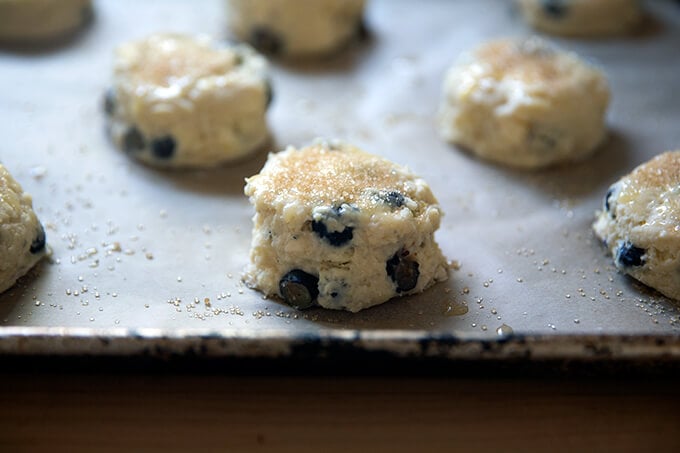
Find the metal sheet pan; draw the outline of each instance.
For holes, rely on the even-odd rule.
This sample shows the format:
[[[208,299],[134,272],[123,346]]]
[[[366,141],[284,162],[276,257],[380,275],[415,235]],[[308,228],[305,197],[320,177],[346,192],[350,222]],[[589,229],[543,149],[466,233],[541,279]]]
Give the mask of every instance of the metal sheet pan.
[[[610,80],[613,98],[609,114],[610,138],[594,157],[586,162],[539,172],[519,172],[484,163],[439,140],[434,123],[444,70],[459,53],[495,36],[528,36],[532,33],[505,1],[373,1],[366,12],[373,38],[326,61],[272,64],[275,98],[269,117],[273,138],[270,150],[306,143],[316,137],[341,138],[412,168],[430,183],[446,214],[437,238],[446,256],[461,266],[451,270],[450,280],[418,296],[402,298],[356,314],[315,309],[300,313],[245,287],[239,280],[249,249],[251,208],[242,193],[244,178],[258,172],[266,156],[264,152],[242,163],[209,171],[163,172],[137,164],[112,147],[105,134],[100,98],[110,82],[112,49],[119,43],[161,30],[226,36],[221,2],[97,1],[95,20],[77,37],[49,49],[3,48],[0,52],[0,128],[2,139],[0,159],[34,198],[34,205],[47,230],[53,256],[0,298],[0,352],[4,354],[51,354],[136,355],[160,346],[174,352],[194,350],[213,356],[266,356],[296,354],[294,344],[310,343],[322,354],[330,343],[356,350],[451,358],[511,357],[531,351],[545,357],[599,357],[598,341],[612,357],[678,357],[679,306],[618,273],[589,229],[608,184],[643,161],[680,144],[680,57],[680,6],[670,1],[647,2],[648,26],[636,36],[592,41],[549,38],[602,66]]]

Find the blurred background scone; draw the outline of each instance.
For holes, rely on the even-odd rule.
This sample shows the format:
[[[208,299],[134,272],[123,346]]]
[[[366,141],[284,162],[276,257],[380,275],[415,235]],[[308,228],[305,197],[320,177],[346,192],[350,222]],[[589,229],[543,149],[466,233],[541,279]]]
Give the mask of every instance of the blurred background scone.
[[[21,42],[28,42],[41,41],[52,38],[56,38],[73,33],[89,20],[92,15],[92,6],[90,0],[0,0],[0,41]]]
[[[517,0],[519,9],[525,20],[534,28],[541,31],[557,35],[588,37],[600,37],[624,34],[634,29],[640,23],[642,12],[639,0]]]
[[[582,159],[590,155],[606,136],[605,115],[609,100],[609,88],[604,74],[572,53],[559,51],[536,37],[525,40],[496,40],[483,44],[471,52],[463,54],[448,71],[445,77],[439,116],[439,130],[444,139],[468,149],[481,158],[508,166],[531,169]]]
[[[173,34],[155,34],[145,39],[120,45],[115,54],[113,87],[106,95],[104,107],[107,116],[110,135],[116,145],[131,156],[152,165],[163,167],[208,167],[242,158],[258,149],[265,143],[269,135],[266,119],[266,112],[271,99],[271,87],[268,80],[266,60],[246,45],[226,46],[218,43],[205,36],[189,36]]]
[[[363,15],[365,0],[225,0],[227,23],[230,30],[238,39],[248,42],[261,51],[270,55],[298,57],[328,54],[337,50],[357,36],[363,30]]]

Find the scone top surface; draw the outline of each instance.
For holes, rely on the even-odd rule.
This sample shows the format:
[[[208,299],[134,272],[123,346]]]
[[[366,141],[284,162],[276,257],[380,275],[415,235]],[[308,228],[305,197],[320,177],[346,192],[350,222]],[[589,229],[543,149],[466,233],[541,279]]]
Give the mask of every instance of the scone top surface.
[[[207,36],[201,35],[196,37],[177,34],[161,34],[152,35],[145,39],[124,44],[116,49],[115,75],[120,85],[127,87],[137,95],[153,94],[161,98],[176,96],[188,89],[206,90],[216,86],[223,86],[236,79],[242,82],[246,74],[263,74],[267,66],[262,58],[252,58],[255,53],[249,52],[250,58],[244,59],[237,51],[245,51],[246,47],[220,47]]]
[[[479,75],[479,79],[483,84],[485,77],[494,81],[517,81],[522,83],[524,89],[531,91],[535,94],[542,91],[550,94],[574,85],[579,86],[584,83],[584,79],[588,80],[599,77],[599,72],[590,66],[585,64],[573,53],[557,50],[538,38],[533,38],[525,40],[503,39],[493,40],[477,48],[473,53],[475,63],[471,67],[470,71]]]
[[[606,78],[601,71],[580,59],[576,54],[559,50],[539,38],[533,37],[525,40],[503,39],[490,41],[460,56],[447,72],[444,83],[439,115],[439,128],[443,138],[467,149],[484,159],[510,166],[531,169],[583,159],[592,153],[606,136],[605,115],[609,100],[609,90]]]
[[[261,173],[249,179],[249,183],[258,182],[256,190],[261,202],[273,205],[285,204],[292,199],[310,207],[341,202],[356,204],[360,209],[380,205],[376,197],[368,196],[367,189],[374,193],[396,191],[416,199],[421,203],[437,203],[430,190],[418,183],[417,179],[403,168],[385,159],[368,154],[350,145],[316,144],[299,150],[291,148],[279,154],[272,155]]]
[[[660,234],[676,235],[680,239],[680,151],[665,152],[637,168],[628,175],[622,178],[617,189],[615,210],[624,209],[629,212],[636,213],[635,220],[645,227],[659,230]]]

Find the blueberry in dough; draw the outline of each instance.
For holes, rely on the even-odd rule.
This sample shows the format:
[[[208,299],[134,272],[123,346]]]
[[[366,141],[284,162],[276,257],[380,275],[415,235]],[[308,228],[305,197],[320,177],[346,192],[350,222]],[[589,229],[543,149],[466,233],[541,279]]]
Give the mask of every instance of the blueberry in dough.
[[[104,110],[106,114],[110,116],[114,114],[115,110],[116,101],[115,100],[115,92],[111,89],[106,91],[104,98]]]
[[[607,190],[607,194],[604,197],[604,208],[607,212],[611,212],[611,205],[609,202],[609,200],[614,193],[614,186],[612,186]]]
[[[46,241],[46,235],[43,227],[39,224],[39,229],[37,234],[35,238],[32,242],[30,247],[30,251],[33,255],[41,252],[45,249]]]
[[[364,20],[362,16],[357,22],[357,28],[356,33],[359,40],[363,41],[367,40],[371,37],[371,33],[370,30],[367,25],[365,20]]]
[[[643,248],[638,247],[634,245],[631,242],[627,241],[621,244],[618,249],[616,256],[616,262],[626,267],[641,266],[645,264],[643,256],[646,252]]]
[[[409,291],[417,285],[419,274],[419,263],[409,257],[409,252],[402,249],[386,262],[386,272],[397,286],[397,293]]]
[[[254,47],[263,52],[270,55],[276,55],[282,52],[283,48],[283,42],[281,37],[275,32],[268,28],[260,26],[255,26],[251,31],[251,33],[249,41]]]
[[[282,297],[287,304],[298,309],[302,309],[311,307],[319,294],[318,287],[318,278],[299,269],[293,269],[282,277],[279,283],[279,290]]]
[[[126,152],[131,153],[140,151],[146,147],[145,139],[143,135],[136,127],[132,126],[132,127],[128,129],[123,138],[123,147]]]
[[[353,238],[353,227],[347,226],[341,231],[329,231],[327,225],[322,221],[313,220],[311,225],[312,229],[321,239],[325,239],[331,246],[338,247],[348,244]],[[337,219],[341,217],[346,209],[343,207],[334,207],[331,211],[330,216]]]
[[[267,108],[270,106],[273,100],[273,96],[274,96],[272,85],[270,80],[267,80],[266,83],[265,87],[266,91],[266,102],[265,104]]]
[[[554,18],[561,18],[565,16],[567,12],[568,8],[566,2],[563,0],[542,0],[542,6],[546,14]]]
[[[389,191],[381,194],[380,193],[382,201],[388,205],[393,208],[398,208],[403,206],[405,202],[405,198],[400,192],[396,191]]]
[[[175,140],[170,136],[166,136],[154,139],[151,146],[152,152],[155,157],[161,159],[168,159],[172,157],[175,151],[176,145]]]

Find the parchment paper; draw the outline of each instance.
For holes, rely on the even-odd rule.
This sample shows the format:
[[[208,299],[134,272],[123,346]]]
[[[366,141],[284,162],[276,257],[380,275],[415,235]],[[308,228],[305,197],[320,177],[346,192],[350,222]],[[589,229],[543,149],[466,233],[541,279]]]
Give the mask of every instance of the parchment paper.
[[[303,145],[317,136],[343,139],[412,168],[429,182],[446,215],[436,239],[454,266],[447,281],[418,296],[402,298],[356,314],[315,309],[300,313],[243,286],[239,277],[248,257],[252,210],[242,192],[244,178],[257,172],[266,158],[265,151],[245,162],[211,171],[163,172],[135,163],[113,147],[106,138],[100,100],[111,79],[112,50],[117,44],[162,30],[226,36],[221,2],[145,1],[97,1],[95,21],[71,41],[44,51],[11,48],[0,51],[0,160],[34,197],[34,205],[46,229],[53,256],[0,298],[0,331],[34,333],[47,326],[68,335],[71,328],[102,329],[161,329],[182,332],[209,328],[227,336],[275,330],[280,333],[321,335],[332,330],[380,331],[448,333],[470,338],[495,338],[499,328],[525,334],[665,334],[677,332],[680,316],[677,305],[618,273],[589,228],[607,187],[618,177],[662,151],[680,147],[680,7],[672,1],[647,2],[650,17],[644,32],[632,37],[591,41],[548,38],[603,67],[609,78],[613,97],[609,112],[610,138],[594,157],[582,163],[538,172],[511,171],[479,160],[440,140],[434,122],[444,71],[459,53],[495,36],[529,36],[531,32],[506,1],[372,1],[365,15],[373,38],[323,62],[272,63],[274,101],[268,117],[274,140],[266,151]]]

